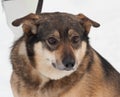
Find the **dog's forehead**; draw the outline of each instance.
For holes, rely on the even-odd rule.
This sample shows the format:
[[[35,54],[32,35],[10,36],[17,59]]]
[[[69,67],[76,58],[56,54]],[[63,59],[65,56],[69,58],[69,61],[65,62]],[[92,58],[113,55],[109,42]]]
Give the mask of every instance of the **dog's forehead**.
[[[44,20],[51,20],[52,18],[52,21],[58,20],[63,20],[64,18],[65,21],[68,20],[70,21],[75,20],[73,21],[78,20],[75,15],[70,14],[66,13],[56,12],[52,13],[44,13],[40,14],[40,17]],[[62,22],[63,22],[64,21],[62,21]]]
[[[72,29],[76,31],[77,32],[83,32],[84,28],[83,29],[82,25],[80,25],[79,19],[74,15],[65,13],[61,13],[57,12],[58,13],[44,13],[39,16],[41,17],[39,21],[38,19],[37,25],[38,23],[38,32],[40,32],[48,35],[49,34],[57,30],[58,32],[63,33],[66,31],[69,31],[67,30]]]

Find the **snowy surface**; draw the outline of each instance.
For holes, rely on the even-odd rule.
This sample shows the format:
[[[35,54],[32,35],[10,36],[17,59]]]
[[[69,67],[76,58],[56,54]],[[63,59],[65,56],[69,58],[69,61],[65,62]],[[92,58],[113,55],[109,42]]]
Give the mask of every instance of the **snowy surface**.
[[[13,97],[11,91],[10,84],[9,79],[10,81],[11,70],[11,66],[9,58],[10,46],[11,48],[13,38],[13,34],[7,26],[6,23],[3,11],[2,10],[0,5],[0,35],[1,33],[0,37],[1,35],[0,40],[0,97]]]
[[[103,56],[120,72],[120,30],[119,32],[120,24],[120,1],[118,0],[43,0],[45,1],[44,3],[43,12],[50,12],[59,11],[72,13],[74,14],[83,13],[90,18],[100,23],[101,25],[101,27],[97,28],[92,28],[90,34],[89,34],[91,45]],[[10,77],[12,69],[11,66],[9,58],[9,53],[15,36],[15,39],[19,37],[22,33],[20,30],[20,28],[15,28],[11,26],[10,27],[10,22],[11,22],[15,19],[25,15],[31,12],[34,12],[37,1],[33,0],[12,0],[14,1],[9,1],[4,4],[5,10],[6,10],[7,20],[10,28],[10,30],[6,24],[6,20],[5,15],[0,2],[0,49],[0,97],[13,97],[12,94],[10,86]]]

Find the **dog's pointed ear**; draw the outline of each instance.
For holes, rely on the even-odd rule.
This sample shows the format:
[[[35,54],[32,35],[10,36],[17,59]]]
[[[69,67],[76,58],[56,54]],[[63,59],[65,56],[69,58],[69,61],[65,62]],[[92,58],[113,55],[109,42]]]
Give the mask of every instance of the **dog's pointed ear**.
[[[35,23],[35,21],[39,19],[41,17],[39,15],[33,14],[32,13],[28,15],[18,19],[14,20],[12,23],[13,26],[21,26],[19,25],[24,24],[22,26],[23,30],[25,33],[32,32],[34,34],[36,34],[36,30],[37,30]]]
[[[100,25],[100,24],[90,19],[84,15],[82,14],[78,14],[77,17],[79,19],[81,24],[82,24],[85,29],[86,34],[88,34],[92,25],[94,27],[99,27]]]

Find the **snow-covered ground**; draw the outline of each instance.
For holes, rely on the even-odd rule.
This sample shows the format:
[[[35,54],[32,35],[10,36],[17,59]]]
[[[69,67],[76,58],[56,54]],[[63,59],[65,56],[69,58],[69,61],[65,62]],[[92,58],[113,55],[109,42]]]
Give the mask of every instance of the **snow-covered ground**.
[[[90,18],[100,23],[102,25],[98,28],[92,28],[90,34],[89,33],[91,45],[103,56],[120,72],[120,33],[119,29],[120,25],[120,1],[118,0],[44,0],[43,12],[50,12],[59,11],[72,13],[74,14],[83,13]],[[10,26],[11,31],[6,24],[6,20],[5,15],[0,2],[0,97],[13,97],[12,94],[9,81],[10,81],[10,77],[12,69],[11,66],[9,58],[9,54],[11,47],[13,43],[14,37],[16,38],[20,36],[22,32],[16,28]],[[33,0],[12,0],[14,1],[9,1],[4,4],[7,14],[7,18],[9,25],[10,25],[10,22],[17,18],[18,18],[27,14],[35,11],[35,7],[37,2]]]
[[[11,66],[9,58],[9,54],[12,43],[13,37],[14,39],[13,34],[7,26],[6,23],[4,14],[1,8],[1,5],[0,7],[0,33],[1,33],[0,37],[1,35],[0,40],[0,97],[13,97],[11,91],[10,84],[9,79],[10,81],[11,70]]]

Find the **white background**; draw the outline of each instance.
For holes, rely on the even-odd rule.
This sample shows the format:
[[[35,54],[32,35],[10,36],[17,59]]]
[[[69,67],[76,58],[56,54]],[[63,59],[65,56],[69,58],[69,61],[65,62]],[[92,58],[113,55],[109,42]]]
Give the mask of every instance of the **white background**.
[[[90,34],[89,33],[90,41],[90,42],[93,48],[94,48],[103,56],[120,72],[120,25],[120,1],[118,0],[43,0],[45,1],[44,3],[43,12],[50,12],[59,11],[72,13],[74,14],[83,13],[90,18],[100,23],[102,25],[98,28],[92,28]],[[11,31],[6,24],[6,20],[3,9],[2,10],[1,1],[0,4],[0,97],[13,97],[12,94],[9,82],[12,69],[9,58],[9,53],[14,39],[18,38],[22,33],[20,30],[20,28],[15,28],[11,26],[10,26],[10,22],[11,22],[15,19],[25,15],[31,12],[33,12],[35,11],[35,7],[37,4],[37,0],[12,0],[14,1],[9,1],[6,3],[4,5],[6,11],[7,19],[8,23],[11,29]]]

